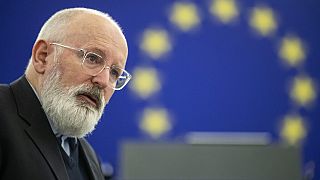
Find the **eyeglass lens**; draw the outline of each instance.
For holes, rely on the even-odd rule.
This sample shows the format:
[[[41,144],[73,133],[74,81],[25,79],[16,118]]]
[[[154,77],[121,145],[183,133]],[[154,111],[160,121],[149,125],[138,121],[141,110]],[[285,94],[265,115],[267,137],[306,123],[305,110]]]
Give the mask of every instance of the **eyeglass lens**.
[[[86,52],[83,62],[83,68],[84,66],[86,72],[91,75],[96,75],[100,73],[106,66],[106,62],[104,61],[102,57],[97,54],[92,52],[88,52],[87,54]],[[109,68],[109,74],[110,72],[109,79],[109,85],[113,87],[114,88],[118,89],[124,86],[129,77],[129,74],[120,68],[116,67],[117,66],[113,66]]]

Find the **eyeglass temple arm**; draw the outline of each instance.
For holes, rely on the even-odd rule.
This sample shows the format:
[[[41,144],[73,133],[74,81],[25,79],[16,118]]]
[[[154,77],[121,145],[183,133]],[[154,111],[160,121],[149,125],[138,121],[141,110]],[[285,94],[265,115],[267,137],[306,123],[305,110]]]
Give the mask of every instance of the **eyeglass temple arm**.
[[[82,49],[75,48],[68,46],[57,43],[51,43],[49,44],[55,45],[66,48],[71,49],[77,51],[85,51]]]

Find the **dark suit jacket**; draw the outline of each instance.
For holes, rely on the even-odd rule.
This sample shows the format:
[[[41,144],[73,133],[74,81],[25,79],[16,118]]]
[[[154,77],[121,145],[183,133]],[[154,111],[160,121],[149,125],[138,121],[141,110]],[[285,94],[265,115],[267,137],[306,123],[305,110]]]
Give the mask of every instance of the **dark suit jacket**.
[[[38,99],[24,76],[9,85],[0,85],[0,179],[21,180],[21,179],[40,180],[51,180],[55,179],[64,180],[68,179],[67,171],[55,136],[52,131],[46,116]],[[104,179],[99,162],[93,149],[84,138],[79,139],[80,144],[80,148],[85,156],[84,158],[87,164],[88,173],[91,177],[91,179]]]

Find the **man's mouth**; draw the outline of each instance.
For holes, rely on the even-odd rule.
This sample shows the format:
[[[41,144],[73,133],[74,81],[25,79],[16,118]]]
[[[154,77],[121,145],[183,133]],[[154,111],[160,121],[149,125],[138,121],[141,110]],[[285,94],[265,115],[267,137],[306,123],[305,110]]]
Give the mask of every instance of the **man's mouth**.
[[[84,100],[90,104],[94,107],[98,108],[100,103],[99,102],[99,98],[96,96],[92,94],[88,93],[81,93],[77,95],[79,99],[80,98],[82,100]]]

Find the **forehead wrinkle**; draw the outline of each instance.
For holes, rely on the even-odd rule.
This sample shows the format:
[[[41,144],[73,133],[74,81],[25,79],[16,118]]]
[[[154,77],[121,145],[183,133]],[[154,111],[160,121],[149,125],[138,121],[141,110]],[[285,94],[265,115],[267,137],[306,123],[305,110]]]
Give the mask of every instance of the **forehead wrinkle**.
[[[77,31],[72,31],[73,35],[67,37],[74,37],[76,44],[86,50],[96,52],[101,56],[109,58],[109,62],[114,63],[116,62],[116,66],[124,67],[126,60],[128,52],[126,41],[123,36],[122,32],[110,22],[106,21],[95,15],[93,19],[98,20],[93,22],[92,19],[85,21],[79,18],[77,22],[74,22],[74,26]],[[76,35],[80,35],[80,37]]]
[[[119,44],[118,46],[116,45],[120,43],[115,43],[115,41],[111,38],[106,39],[105,36],[95,36],[91,34],[77,33],[73,34],[71,34],[66,42],[65,41],[66,45],[74,46],[77,48],[81,48],[87,51],[93,52],[96,53],[104,58],[107,58],[107,62],[118,62],[114,65],[120,66],[118,67],[124,68],[127,55],[127,48],[125,45],[122,50]]]
[[[94,37],[94,39],[98,41],[99,42],[101,42],[107,44],[111,46],[113,46],[118,49],[122,49],[122,48],[126,49],[127,47],[122,38],[118,36],[113,33],[114,34],[112,37],[112,35],[108,33],[106,34],[102,33],[98,33],[98,31]]]
[[[103,50],[107,51],[104,54],[117,60],[121,62],[125,61],[127,54],[127,47],[125,43],[121,37],[117,36],[112,36],[109,34],[108,33],[106,37],[105,34],[99,33],[94,37],[95,43],[96,41],[99,47],[100,45],[103,49],[99,49],[103,51]],[[115,40],[118,38],[118,41]],[[115,37],[117,38],[114,38]]]

